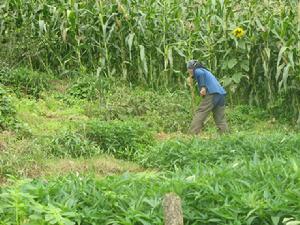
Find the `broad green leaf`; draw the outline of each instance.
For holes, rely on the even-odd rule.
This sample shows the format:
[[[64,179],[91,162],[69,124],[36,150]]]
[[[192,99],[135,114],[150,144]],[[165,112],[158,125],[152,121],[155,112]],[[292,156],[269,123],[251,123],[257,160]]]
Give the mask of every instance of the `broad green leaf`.
[[[228,62],[228,68],[231,69],[236,65],[238,61],[236,60],[238,59],[232,58],[234,59],[230,59]]]
[[[242,60],[241,66],[243,70],[248,72],[249,70],[249,61],[245,60],[243,62]]]
[[[223,70],[227,69],[228,65],[228,62],[226,61],[224,62],[222,62],[221,70],[222,69]]]
[[[280,217],[276,216],[274,217],[273,215],[271,218],[272,221],[272,225],[278,225],[280,220]]]
[[[240,40],[238,41],[238,45],[241,49],[245,50],[246,48],[246,44],[244,40]]]
[[[235,73],[232,77],[232,79],[236,84],[240,83],[241,79],[243,76],[243,74],[241,73]]]
[[[222,79],[223,86],[225,87],[229,86],[232,82],[232,79],[228,77],[226,77]]]

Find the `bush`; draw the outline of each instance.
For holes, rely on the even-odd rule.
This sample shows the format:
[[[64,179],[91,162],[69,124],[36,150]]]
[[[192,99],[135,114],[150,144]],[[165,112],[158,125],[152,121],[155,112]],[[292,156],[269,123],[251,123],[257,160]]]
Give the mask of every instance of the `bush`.
[[[0,130],[13,129],[19,124],[18,120],[16,118],[16,110],[15,108],[12,104],[11,100],[8,95],[4,88],[0,86]]]
[[[170,169],[192,167],[204,164],[212,165],[224,162],[229,162],[244,159],[257,161],[269,158],[274,158],[279,156],[285,158],[292,155],[296,155],[300,153],[299,147],[300,145],[300,134],[294,134],[286,135],[279,133],[275,134],[269,135],[239,135],[223,136],[215,139],[207,140],[202,140],[197,138],[185,139],[168,140],[158,144],[158,145],[148,147],[142,152],[136,156],[135,160],[145,166],[157,168]]]
[[[77,79],[68,90],[67,93],[72,96],[81,99],[86,99],[91,100],[96,99],[99,94],[97,88],[97,81],[95,77],[86,76],[82,76]]]
[[[186,131],[188,128],[191,121],[191,112],[190,99],[187,92],[178,92],[174,93],[166,92],[159,92],[148,90],[144,90],[137,88],[119,87],[109,91],[100,101],[100,105],[98,102],[93,105],[85,108],[85,115],[90,116],[97,117],[107,121],[114,120],[138,119],[150,127],[158,131],[172,132],[179,131]]]
[[[71,87],[67,90],[67,94],[72,96],[76,98],[82,99],[93,100],[101,98],[106,94],[107,94],[107,91],[111,89],[119,84],[120,84],[121,86],[120,81],[117,81],[112,78],[102,78],[95,76],[97,75],[89,74],[84,74],[86,75],[81,75],[72,83]]]
[[[154,140],[152,133],[147,127],[138,122],[132,121],[125,121],[127,122],[119,121],[112,121],[108,122],[104,121],[95,120],[88,122],[86,129],[86,136],[92,141],[98,144],[101,149],[106,153],[112,154],[118,158],[127,159],[132,159],[134,155],[140,151],[147,146],[153,144]]]
[[[242,129],[252,129],[258,121],[262,121],[267,119],[267,118],[271,116],[264,110],[260,108],[252,106],[246,105],[240,105],[233,107],[229,110],[227,112],[226,111],[229,124],[233,126],[237,126]]]
[[[277,159],[260,162],[248,162],[242,161],[237,165],[232,163],[215,166],[198,166],[194,169],[167,174],[157,173],[127,174],[120,176],[114,176],[101,179],[75,175],[65,177],[51,178],[46,181],[41,180],[27,181],[20,181],[10,186],[0,188],[0,224],[13,224],[17,221],[21,224],[44,224],[50,221],[54,224],[130,224],[134,225],[163,224],[163,218],[162,199],[165,193],[174,192],[181,197],[185,224],[189,225],[196,224],[247,224],[251,225],[262,224],[282,224],[283,219],[292,217],[296,220],[300,220],[299,189],[299,181],[300,175],[299,170],[300,160],[290,160]]]
[[[53,76],[45,73],[33,71],[26,68],[19,68],[14,70],[6,71],[2,72],[0,78],[0,82],[4,84],[5,85],[10,86],[18,93],[22,92],[26,94],[34,96],[36,98],[40,97],[40,93],[45,90],[49,89],[50,85],[50,81],[52,77]]]
[[[60,134],[53,138],[50,142],[50,149],[49,153],[54,156],[63,158],[67,156],[75,158],[82,157],[91,157],[97,154],[101,153],[101,152],[98,146],[94,143],[88,140],[82,135],[78,133],[72,132],[65,132]]]

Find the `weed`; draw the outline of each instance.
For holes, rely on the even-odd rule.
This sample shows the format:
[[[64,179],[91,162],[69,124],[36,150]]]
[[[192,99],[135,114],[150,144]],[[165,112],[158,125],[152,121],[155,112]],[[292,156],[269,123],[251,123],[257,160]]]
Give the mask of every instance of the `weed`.
[[[208,140],[196,138],[182,139],[171,139],[147,148],[136,156],[136,160],[145,166],[166,169],[171,169],[192,167],[205,164],[207,165],[234,161],[238,161],[244,159],[256,161],[263,160],[269,158],[274,158],[279,157],[286,158],[299,153],[300,137],[298,134],[294,134],[286,135],[281,133],[273,134],[258,135],[252,134],[239,134],[220,137]]]
[[[76,158],[81,157],[91,157],[101,153],[99,147],[92,142],[86,139],[85,138],[84,136],[80,134],[75,132],[71,132],[67,131],[60,134],[59,134],[50,141],[50,147],[49,154],[53,156],[61,158],[68,157]]]
[[[85,132],[87,137],[99,145],[100,149],[106,153],[115,155],[116,157],[126,159],[130,159],[142,149],[149,145],[153,145],[154,139],[152,133],[147,127],[140,123],[135,121],[125,121],[127,122],[119,121],[112,121],[108,122],[96,120],[94,120],[87,123]]]
[[[22,94],[20,93],[25,93],[25,94],[34,96],[35,98],[39,98],[42,91],[49,89],[50,85],[50,81],[53,75],[34,71],[24,68],[19,68],[13,70],[7,71],[1,74],[0,81],[2,83],[13,88],[18,95]]]
[[[42,180],[28,180],[16,181],[10,186],[0,188],[0,221],[4,224],[24,224],[25,222],[33,224],[47,224],[50,220],[54,224],[163,224],[163,219],[161,202],[165,193],[175,192],[182,198],[184,219],[186,225],[199,224],[280,224],[284,221],[299,220],[300,209],[298,204],[299,182],[299,160],[275,158],[257,162],[248,162],[244,160],[221,164],[216,166],[198,165],[191,169],[179,170],[175,173],[159,173],[125,174],[121,176],[113,176],[98,180],[93,177],[74,175],[49,179],[47,182]]]
[[[18,120],[16,115],[17,115],[15,106],[14,105],[11,98],[6,90],[0,85],[0,131],[8,130],[12,130],[17,132],[22,136],[29,136],[30,134],[30,130],[27,125],[23,123]]]
[[[82,76],[78,78],[77,79],[67,91],[68,94],[74,97],[81,99],[85,99],[92,100],[97,99],[98,95],[99,97],[99,92],[97,88],[97,80],[95,77],[87,76]]]

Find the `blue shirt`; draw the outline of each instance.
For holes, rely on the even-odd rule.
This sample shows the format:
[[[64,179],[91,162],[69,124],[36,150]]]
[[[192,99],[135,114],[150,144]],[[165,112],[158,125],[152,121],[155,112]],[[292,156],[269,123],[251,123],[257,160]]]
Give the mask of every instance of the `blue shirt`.
[[[217,93],[222,95],[226,95],[226,91],[224,89],[220,84],[213,74],[209,71],[202,68],[196,68],[194,71],[194,76],[197,81],[199,90],[201,90],[202,87],[206,87],[208,94],[213,94]]]

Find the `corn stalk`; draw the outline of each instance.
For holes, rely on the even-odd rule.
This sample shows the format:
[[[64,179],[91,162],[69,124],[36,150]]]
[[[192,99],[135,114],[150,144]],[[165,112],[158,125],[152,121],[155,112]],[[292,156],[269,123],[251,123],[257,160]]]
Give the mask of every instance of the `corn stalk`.
[[[222,82],[228,92],[231,103],[248,103],[262,106],[272,110],[279,110],[287,102],[292,102],[291,109],[285,112],[292,112],[294,116],[299,112],[300,75],[300,43],[299,5],[298,0],[240,1],[237,5],[236,1],[210,0],[206,1],[196,0],[169,0],[165,1],[139,0],[135,1],[125,0],[95,0],[89,1],[67,0],[34,1],[30,0],[3,0],[0,5],[0,31],[1,59],[15,66],[21,64],[40,70],[53,71],[63,76],[81,72],[95,71],[102,76],[113,77],[152,87],[167,87],[175,85],[183,87],[185,76],[182,72],[186,70],[185,61],[191,58],[200,59]],[[238,26],[246,32],[243,36],[237,37],[232,33]]]

